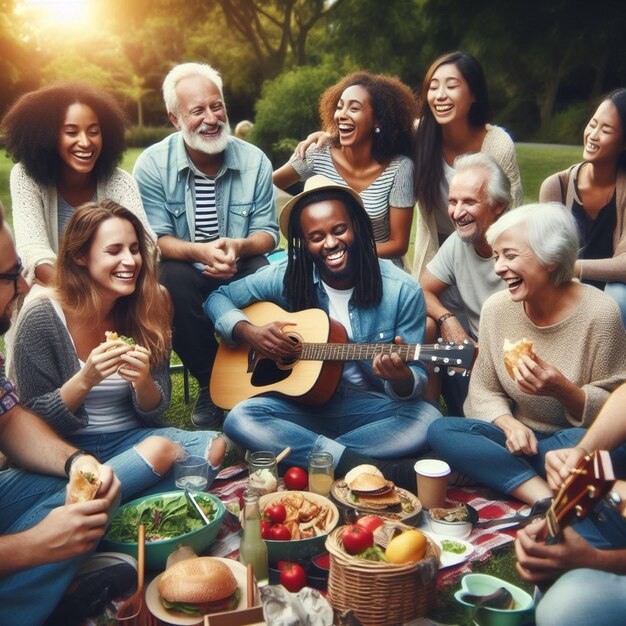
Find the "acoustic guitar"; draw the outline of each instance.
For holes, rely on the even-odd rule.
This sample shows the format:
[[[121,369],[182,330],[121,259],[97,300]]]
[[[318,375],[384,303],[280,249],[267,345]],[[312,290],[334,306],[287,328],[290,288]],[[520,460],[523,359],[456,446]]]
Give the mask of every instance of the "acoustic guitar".
[[[549,544],[554,544],[560,542],[562,530],[575,519],[582,519],[608,494],[615,482],[614,472],[609,452],[605,450],[598,450],[581,458],[576,467],[572,469],[559,492],[555,497],[550,508],[546,514],[546,536],[542,538]]]
[[[342,325],[333,320],[321,309],[312,309],[291,313],[272,303],[258,302],[245,308],[244,312],[251,323],[260,326],[282,319],[294,320],[294,325],[287,326],[282,330],[299,347],[298,356],[291,361],[275,361],[257,353],[254,349],[243,343],[231,349],[225,342],[220,342],[210,382],[210,393],[213,403],[225,409],[230,409],[242,400],[268,393],[278,393],[304,403],[315,405],[323,404],[331,398],[339,383],[344,361],[370,360],[379,354],[396,353],[407,362],[421,361],[432,365],[470,370],[476,355],[476,348],[468,342],[460,345],[442,343],[427,345],[414,344],[348,343],[346,332]]]

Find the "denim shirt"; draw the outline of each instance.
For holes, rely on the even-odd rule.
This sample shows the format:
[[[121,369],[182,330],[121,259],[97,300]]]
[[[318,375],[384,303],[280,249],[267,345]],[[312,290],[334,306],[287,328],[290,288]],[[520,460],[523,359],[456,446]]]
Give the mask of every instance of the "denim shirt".
[[[421,287],[412,277],[386,260],[379,260],[383,284],[383,295],[380,304],[373,308],[358,308],[350,300],[349,309],[354,343],[392,343],[395,336],[400,336],[405,343],[422,343],[424,338],[426,309]],[[231,346],[235,344],[232,333],[236,323],[248,319],[241,309],[256,301],[270,301],[289,311],[287,302],[283,294],[283,282],[287,259],[260,269],[256,273],[219,288],[210,295],[204,305],[205,312],[213,322],[217,333]],[[399,397],[389,383],[375,374],[369,361],[360,363],[368,387],[372,390],[386,393],[394,399],[407,400],[421,397],[427,381],[426,371],[420,363],[416,362],[408,364],[414,376],[414,386],[410,395]],[[314,282],[319,307],[328,313],[329,309],[328,297],[322,285],[319,275],[314,269]]]
[[[244,238],[256,232],[266,232],[272,236],[276,245],[278,241],[278,229],[272,181],[272,168],[269,159],[256,146],[230,136],[224,155],[224,161],[215,178],[215,195],[220,237]],[[138,158],[132,174],[137,181],[148,220],[158,237],[169,235],[185,241],[195,241],[195,227],[194,172],[181,133],[176,132],[154,145],[147,148]]]

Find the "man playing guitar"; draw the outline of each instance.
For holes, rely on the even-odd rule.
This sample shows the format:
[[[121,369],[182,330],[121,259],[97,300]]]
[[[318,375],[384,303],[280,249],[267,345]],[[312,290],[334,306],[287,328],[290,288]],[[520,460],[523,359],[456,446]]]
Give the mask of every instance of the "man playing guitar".
[[[624,508],[621,502],[626,502],[626,482],[617,480],[608,499],[612,506],[605,502],[595,508],[591,514],[573,527],[563,529],[561,542],[551,545],[537,539],[545,533],[546,520],[542,520],[518,532],[516,544],[517,569],[524,580],[539,583],[556,580],[544,595],[537,608],[536,626],[552,626],[613,625],[623,623],[626,612],[626,521],[620,514]],[[583,457],[593,450],[611,450],[615,477],[626,479],[626,384],[622,384],[610,397],[577,447],[549,452],[546,456],[546,470],[549,485],[557,491]]]

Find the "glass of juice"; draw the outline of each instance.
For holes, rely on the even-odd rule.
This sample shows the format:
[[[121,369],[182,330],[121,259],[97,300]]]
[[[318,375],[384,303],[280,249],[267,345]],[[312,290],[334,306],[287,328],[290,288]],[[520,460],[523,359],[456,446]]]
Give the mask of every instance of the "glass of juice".
[[[334,479],[334,472],[333,457],[331,453],[327,452],[314,452],[309,456],[308,467],[308,477],[309,491],[324,496],[328,496],[332,484]]]

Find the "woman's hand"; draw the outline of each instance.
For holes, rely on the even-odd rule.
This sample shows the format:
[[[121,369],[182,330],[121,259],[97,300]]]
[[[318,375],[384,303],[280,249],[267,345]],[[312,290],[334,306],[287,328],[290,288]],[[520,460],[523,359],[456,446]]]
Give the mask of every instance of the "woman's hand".
[[[533,455],[537,454],[537,440],[533,431],[511,415],[504,415],[495,419],[493,423],[505,433],[506,437],[506,448],[511,454],[518,455]]]
[[[560,489],[564,481],[571,474],[570,470],[575,467],[580,460],[587,454],[587,451],[580,447],[548,451],[546,455],[545,460],[546,478],[551,489],[556,492]]]
[[[112,342],[108,341],[101,344],[92,350],[84,366],[80,372],[82,377],[89,389],[93,388],[103,380],[115,373],[122,362],[122,356],[133,348],[120,340]]]
[[[120,356],[122,362],[117,371],[122,378],[132,383],[135,387],[144,383],[151,379],[151,367],[150,360],[151,354],[149,350],[139,345],[132,345],[131,350]]]
[[[307,150],[311,145],[316,144],[316,149],[320,149],[329,143],[332,139],[332,135],[323,131],[316,131],[308,135],[306,139],[302,141],[297,145],[292,158],[303,159]]]
[[[538,395],[557,397],[564,387],[566,382],[569,382],[561,372],[550,364],[544,361],[536,354],[533,359],[524,354],[514,369],[515,379],[518,386],[525,394]]]

